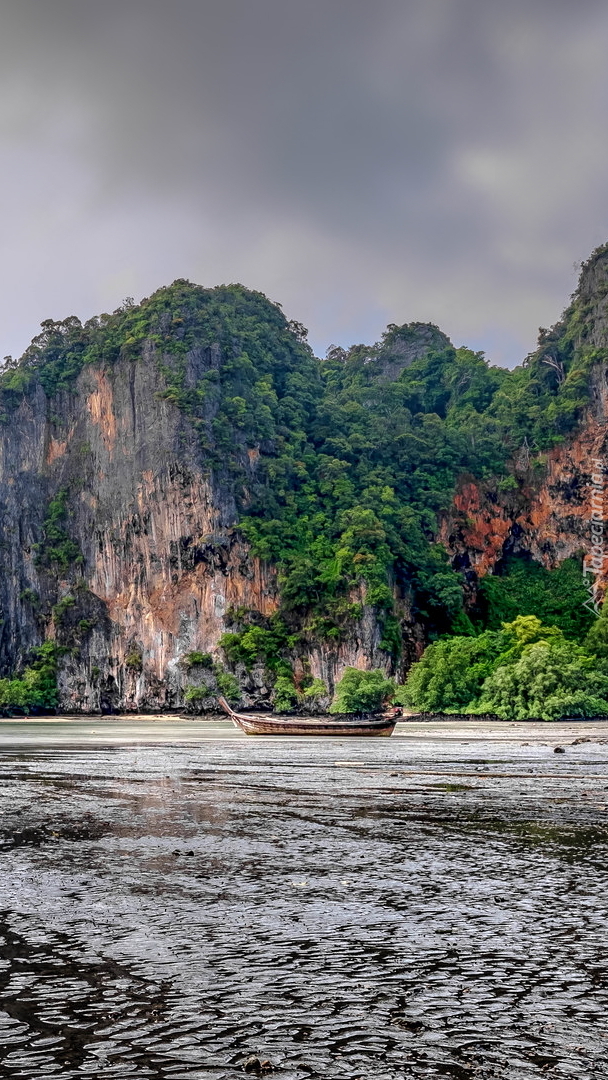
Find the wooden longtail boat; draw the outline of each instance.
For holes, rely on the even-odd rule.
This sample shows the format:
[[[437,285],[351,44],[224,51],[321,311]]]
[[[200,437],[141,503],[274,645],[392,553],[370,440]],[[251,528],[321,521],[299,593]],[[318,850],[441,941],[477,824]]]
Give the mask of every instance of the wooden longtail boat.
[[[393,713],[365,718],[328,720],[324,719],[292,717],[283,717],[238,714],[234,711],[223,697],[219,697],[218,701],[223,710],[229,715],[235,726],[248,735],[315,736],[352,736],[361,737],[382,736],[387,737],[392,735],[398,716]]]

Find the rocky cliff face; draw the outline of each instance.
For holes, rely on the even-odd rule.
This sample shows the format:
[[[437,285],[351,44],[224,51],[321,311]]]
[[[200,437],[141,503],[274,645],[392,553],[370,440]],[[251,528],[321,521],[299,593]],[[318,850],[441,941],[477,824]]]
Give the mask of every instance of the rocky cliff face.
[[[2,428],[0,442],[0,504],[3,542],[0,550],[1,660],[5,674],[23,664],[31,647],[49,638],[70,649],[61,661],[59,683],[62,708],[77,712],[180,708],[192,676],[182,662],[193,651],[221,660],[217,642],[231,624],[230,614],[240,607],[270,616],[278,607],[277,575],[273,567],[252,556],[236,527],[237,513],[231,484],[216,480],[188,418],[162,395],[167,387],[148,345],[139,360],[85,366],[70,391],[48,399],[39,384],[28,393]],[[372,608],[366,608],[348,641],[333,646],[312,641],[295,667],[322,679],[330,689],[345,667],[386,663],[386,654],[379,652],[380,631]],[[47,538],[49,505],[66,493],[60,528],[75,546],[65,566],[47,556],[54,540]],[[242,666],[239,672],[245,702],[268,700],[271,688],[262,667],[247,673]]]
[[[52,391],[39,376],[29,380],[0,425],[0,676],[23,668],[32,647],[50,638],[64,648],[58,680],[62,708],[76,712],[181,708],[187,684],[206,682],[205,667],[193,675],[186,662],[190,653],[206,656],[206,665],[226,663],[218,641],[234,624],[235,612],[246,609],[267,620],[280,608],[281,579],[273,563],[255,557],[240,530],[236,488],[200,436],[215,421],[215,443],[222,438],[208,394],[200,408],[172,392],[171,369],[175,356],[165,362],[157,335],[144,339],[138,349],[120,348],[110,360],[102,358],[77,365],[73,379]],[[549,568],[582,551],[591,570],[593,478],[606,452],[608,436],[608,381],[606,360],[592,352],[586,380],[591,392],[581,423],[543,456],[525,441],[514,456],[510,485],[461,473],[451,508],[440,518],[437,537],[467,581],[470,601],[480,577],[494,570],[507,555],[525,552]],[[330,692],[346,666],[392,668],[402,675],[424,646],[425,630],[417,616],[408,584],[393,578],[394,612],[402,637],[401,659],[392,659],[383,638],[383,612],[368,602],[364,583],[351,590],[350,601],[359,611],[341,637],[304,632],[292,657],[295,681],[320,677]],[[564,333],[569,347],[604,350],[608,344],[608,254],[604,250],[585,268],[569,330],[542,339],[557,379],[563,379]],[[391,328],[372,361],[359,348],[361,372],[377,364],[388,426],[396,424],[395,446],[401,437],[387,392],[428,350],[446,350],[450,342],[435,328],[413,324],[408,328]],[[185,394],[209,385],[223,358],[237,356],[239,345],[226,333],[224,343],[184,346],[179,360]],[[263,664],[234,666],[246,705],[269,700],[272,686]],[[275,454],[277,442],[262,437],[240,447],[243,501],[255,487],[260,453]],[[227,403],[236,419],[246,403],[237,392]],[[269,391],[263,379],[257,383],[261,413]],[[391,487],[376,488],[390,506]],[[182,319],[174,317],[178,342]],[[473,368],[458,380],[476,377]],[[604,565],[597,579],[605,587]]]
[[[0,489],[4,542],[1,552],[2,656],[5,669],[11,670],[22,653],[46,635],[73,646],[76,655],[64,661],[60,682],[63,707],[76,710],[159,708],[180,706],[185,676],[179,659],[191,651],[212,652],[225,626],[226,610],[245,605],[268,615],[278,604],[274,572],[253,559],[235,533],[236,512],[229,488],[214,485],[198,447],[194,431],[176,406],[158,396],[165,384],[148,352],[137,362],[122,361],[109,367],[90,365],[80,373],[72,393],[60,393],[50,404],[39,386],[27,395],[3,431],[0,446]],[[61,491],[67,491],[66,526],[81,555],[67,566],[43,566],[45,518],[50,501]]]
[[[608,519],[606,514],[608,489],[608,365],[604,357],[608,342],[608,248],[596,252],[583,270],[576,296],[578,309],[572,346],[592,350],[587,380],[589,400],[575,431],[545,455],[540,455],[525,444],[515,456],[513,472],[520,482],[518,491],[500,494],[494,482],[482,483],[470,476],[462,476],[451,509],[442,520],[439,535],[456,565],[465,570],[473,588],[476,580],[495,569],[506,555],[526,553],[551,570],[569,557],[582,555],[589,582],[596,581],[598,598],[603,597],[608,579],[607,560],[594,561],[592,523]]]

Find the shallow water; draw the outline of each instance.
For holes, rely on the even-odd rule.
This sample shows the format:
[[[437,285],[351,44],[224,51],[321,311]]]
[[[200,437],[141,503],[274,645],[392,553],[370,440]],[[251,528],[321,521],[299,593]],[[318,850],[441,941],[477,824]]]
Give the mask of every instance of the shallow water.
[[[608,867],[608,725],[400,725],[392,739],[246,739],[224,722],[95,719],[0,722],[0,1043],[5,1049],[1,1077],[240,1077],[250,1054],[273,1063],[273,1076],[394,1080],[406,1077],[491,1078],[608,1078]]]

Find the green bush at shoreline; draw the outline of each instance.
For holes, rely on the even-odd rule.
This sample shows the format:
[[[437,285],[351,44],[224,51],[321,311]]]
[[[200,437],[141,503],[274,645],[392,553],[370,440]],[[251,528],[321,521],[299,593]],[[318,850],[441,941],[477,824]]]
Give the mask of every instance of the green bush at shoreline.
[[[15,712],[24,713],[54,711],[58,704],[57,671],[58,656],[64,651],[53,642],[49,641],[32,650],[32,662],[19,678],[15,676],[0,679],[0,715],[10,715]]]
[[[559,627],[545,625],[536,616],[520,616],[497,631],[486,631],[476,637],[453,636],[429,645],[418,662],[414,664],[403,687],[398,688],[395,697],[400,703],[424,712],[476,715],[492,714],[504,720],[557,720],[570,717],[608,716],[608,660],[601,652],[604,636],[602,632],[608,621],[604,616],[591,628],[582,646],[568,639]]]
[[[379,711],[385,701],[394,696],[395,686],[393,682],[387,678],[384,672],[380,670],[362,670],[347,666],[341,679],[337,684],[334,699],[329,710],[331,714],[363,714]]]

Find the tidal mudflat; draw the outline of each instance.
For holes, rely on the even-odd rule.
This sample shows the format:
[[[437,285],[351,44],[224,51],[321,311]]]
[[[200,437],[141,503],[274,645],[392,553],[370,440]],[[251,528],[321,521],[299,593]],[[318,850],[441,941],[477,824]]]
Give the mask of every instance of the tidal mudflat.
[[[408,1076],[516,1080],[608,1077],[608,724],[402,724],[391,740],[247,739],[223,722],[95,718],[0,723],[0,1036],[3,1077],[143,1077],[233,1080],[251,1070],[287,1080],[397,1080]]]

